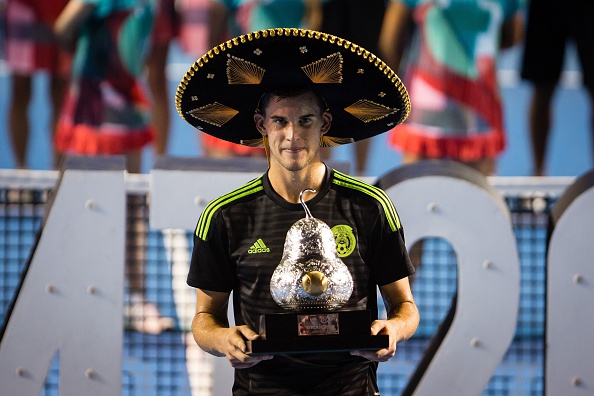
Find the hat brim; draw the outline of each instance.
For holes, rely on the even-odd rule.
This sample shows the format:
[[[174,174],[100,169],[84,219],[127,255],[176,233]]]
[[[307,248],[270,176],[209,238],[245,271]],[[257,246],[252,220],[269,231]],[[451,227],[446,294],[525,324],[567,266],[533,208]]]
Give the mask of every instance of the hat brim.
[[[176,95],[176,108],[182,118],[201,131],[221,139],[240,144],[251,145],[262,138],[255,126],[253,117],[261,97],[265,92],[274,92],[284,88],[297,88],[310,89],[324,98],[333,117],[332,126],[325,136],[339,145],[368,138],[387,131],[404,121],[410,112],[410,101],[407,91],[397,74],[375,55],[361,47],[348,41],[329,34],[303,29],[283,29],[279,28],[259,31],[237,37],[217,46],[198,59],[190,68],[179,84]]]

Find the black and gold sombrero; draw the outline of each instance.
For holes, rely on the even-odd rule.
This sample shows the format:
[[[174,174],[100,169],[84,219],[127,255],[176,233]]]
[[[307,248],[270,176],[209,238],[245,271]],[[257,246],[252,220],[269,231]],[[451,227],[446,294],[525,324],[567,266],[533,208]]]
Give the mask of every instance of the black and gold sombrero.
[[[258,31],[237,37],[223,43],[209,51],[195,62],[182,79],[176,94],[176,108],[181,117],[201,131],[227,141],[252,146],[262,146],[262,137],[255,127],[253,117],[263,93],[276,91],[284,87],[311,88],[325,99],[333,118],[331,129],[327,132],[325,142],[329,145],[345,144],[374,136],[384,132],[403,122],[410,112],[410,102],[406,88],[394,71],[375,55],[351,42],[329,34],[309,30],[281,28]]]

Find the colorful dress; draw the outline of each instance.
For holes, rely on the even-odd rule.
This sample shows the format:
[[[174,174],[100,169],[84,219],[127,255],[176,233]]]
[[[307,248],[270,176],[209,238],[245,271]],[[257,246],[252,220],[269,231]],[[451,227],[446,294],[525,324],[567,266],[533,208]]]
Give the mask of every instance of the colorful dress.
[[[7,0],[3,16],[6,36],[6,58],[11,71],[21,75],[31,75],[37,71],[46,71],[53,75],[68,77],[71,59],[67,52],[60,48],[53,33],[53,24],[69,0]]]
[[[143,0],[84,0],[96,5],[94,12],[81,28],[74,61],[72,80],[57,127],[55,145],[58,152],[91,155],[105,155],[124,154],[141,148],[153,140],[153,132],[150,125],[149,103],[140,83],[139,78],[143,71],[145,55],[150,43],[150,36],[154,13],[152,4]]]
[[[496,58],[498,54],[502,24],[516,13],[520,7],[519,0],[452,0],[448,1],[428,0],[392,0],[403,1],[412,9],[418,32],[418,40],[413,43],[404,77],[411,101],[411,113],[406,122],[390,131],[388,137],[389,144],[395,149],[428,158],[450,159],[467,162],[496,157],[506,146],[501,100],[496,75]]]

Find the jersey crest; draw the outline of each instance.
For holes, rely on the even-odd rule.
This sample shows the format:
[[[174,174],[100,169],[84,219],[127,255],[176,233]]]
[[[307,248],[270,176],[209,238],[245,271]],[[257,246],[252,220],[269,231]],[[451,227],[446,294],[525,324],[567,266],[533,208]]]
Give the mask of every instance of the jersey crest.
[[[352,227],[345,225],[337,225],[331,228],[335,239],[338,257],[343,258],[348,256],[355,250],[356,244],[356,239],[353,233]]]

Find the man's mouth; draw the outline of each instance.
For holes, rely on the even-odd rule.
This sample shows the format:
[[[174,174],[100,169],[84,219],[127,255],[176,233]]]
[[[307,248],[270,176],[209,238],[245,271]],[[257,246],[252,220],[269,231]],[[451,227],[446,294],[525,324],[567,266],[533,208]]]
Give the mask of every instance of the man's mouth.
[[[304,147],[291,147],[287,148],[283,148],[282,150],[290,153],[296,153],[304,149],[302,148]]]

